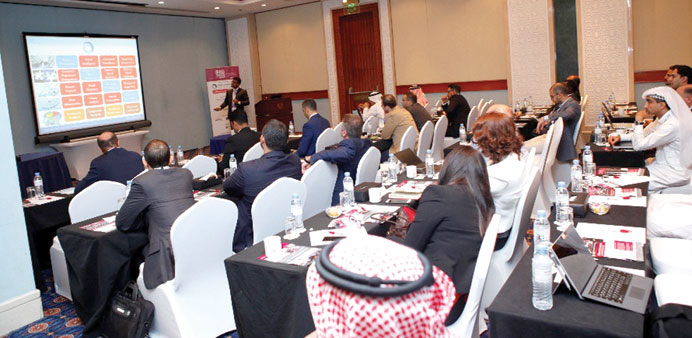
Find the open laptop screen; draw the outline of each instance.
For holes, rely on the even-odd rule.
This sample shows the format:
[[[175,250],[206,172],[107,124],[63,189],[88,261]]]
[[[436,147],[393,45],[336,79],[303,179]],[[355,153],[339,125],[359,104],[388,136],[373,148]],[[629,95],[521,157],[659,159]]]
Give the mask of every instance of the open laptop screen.
[[[552,247],[560,262],[574,285],[580,292],[584,290],[593,272],[598,265],[585,245],[581,237],[573,226],[569,226],[558,238],[554,243]]]

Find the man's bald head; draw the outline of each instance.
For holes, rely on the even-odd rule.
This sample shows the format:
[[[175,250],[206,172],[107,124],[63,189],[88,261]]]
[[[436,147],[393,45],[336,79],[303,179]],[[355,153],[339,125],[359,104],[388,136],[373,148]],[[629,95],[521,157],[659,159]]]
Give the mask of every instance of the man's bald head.
[[[500,104],[494,104],[490,106],[486,112],[486,114],[489,113],[499,113],[504,114],[510,117],[514,116],[512,109],[508,105]]]
[[[692,107],[692,84],[687,84],[689,85],[684,85],[679,87],[677,90],[678,94],[683,98],[688,107]]]
[[[109,131],[105,131],[98,136],[97,140],[97,144],[101,151],[105,153],[112,148],[119,147],[119,142],[117,137],[114,133]]]
[[[165,141],[157,139],[151,141],[145,146],[144,153],[144,157],[146,162],[149,167],[153,168],[157,168],[164,167],[168,165],[170,160],[170,155],[168,145]]]

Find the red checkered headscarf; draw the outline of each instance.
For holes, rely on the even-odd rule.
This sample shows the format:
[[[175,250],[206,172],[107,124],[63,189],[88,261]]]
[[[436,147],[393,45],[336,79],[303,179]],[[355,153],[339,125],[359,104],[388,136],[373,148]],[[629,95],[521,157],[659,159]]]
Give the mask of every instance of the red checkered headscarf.
[[[306,284],[310,306],[318,338],[384,338],[395,337],[400,338],[453,337],[444,324],[455,298],[455,288],[448,276],[433,265],[434,284],[405,295],[396,297],[372,297],[353,293],[334,286],[321,278],[314,264],[308,270]],[[415,250],[380,237],[369,236],[352,236],[342,240],[334,247],[329,257],[331,262],[340,268],[357,274],[389,280],[418,280],[423,273],[423,266]]]

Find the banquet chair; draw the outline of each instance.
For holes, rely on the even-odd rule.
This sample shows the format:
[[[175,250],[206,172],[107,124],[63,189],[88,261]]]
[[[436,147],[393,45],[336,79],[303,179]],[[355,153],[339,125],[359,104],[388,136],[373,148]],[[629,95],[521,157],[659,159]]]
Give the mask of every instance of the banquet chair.
[[[649,238],[650,252],[654,270],[656,274],[681,273],[692,275],[692,267],[688,260],[692,255],[692,240],[676,238]],[[678,215],[673,217],[680,217]]]
[[[564,128],[564,123],[562,118],[559,118],[554,124],[554,129],[549,148],[544,148],[546,153],[546,159],[545,166],[542,172],[542,184],[543,190],[547,199],[551,204],[555,202],[555,192],[557,185],[553,175],[553,171],[552,170],[555,163],[557,163],[557,152]]]
[[[339,122],[333,129],[335,133],[334,134],[336,137],[337,143],[343,140],[342,134],[341,132],[343,129],[343,122]]]
[[[471,109],[467,118],[466,125],[466,129],[468,133],[472,130],[472,126],[478,118],[479,116],[479,109],[477,106],[473,106]]]
[[[380,161],[381,153],[376,147],[372,146],[366,152],[361,158],[358,164],[357,169],[355,181],[356,185],[366,182],[375,182]]]
[[[675,187],[670,187],[662,189],[661,192],[663,194],[679,194],[688,195],[692,194],[692,179],[690,182],[684,185]]]
[[[286,217],[291,215],[290,204],[292,196],[295,192],[299,194],[302,206],[304,207],[307,195],[307,190],[306,185],[302,182],[292,178],[282,177],[275,181],[259,193],[252,204],[251,211],[253,226],[253,245],[262,241],[267,237],[278,234],[284,230],[284,221]]]
[[[479,313],[481,309],[480,305],[488,271],[496,241],[498,228],[501,216],[494,214],[487,228],[482,241],[475,267],[466,303],[460,317],[452,324],[447,328],[458,337],[471,338],[480,337],[479,332]]]
[[[483,113],[483,114],[487,112],[487,108],[488,108],[493,105],[494,101],[495,100],[491,99],[487,101],[487,106]]]
[[[583,95],[581,99],[580,104],[581,111],[584,112],[588,102],[588,95]]]
[[[521,196],[517,204],[513,217],[513,221],[510,233],[504,246],[500,249],[493,252],[492,257],[484,290],[481,309],[484,309],[491,304],[525,252],[524,237],[531,222],[531,215],[537,195],[541,177],[538,168],[529,165],[530,173],[526,177],[523,183]]]
[[[427,121],[421,129],[418,139],[417,150],[417,156],[423,161],[425,160],[425,156],[428,149],[430,149],[433,137],[434,127],[431,121]]]
[[[444,144],[445,134],[448,126],[448,122],[447,117],[443,115],[435,124],[432,143],[431,148],[434,161],[440,161],[444,159]]]
[[[331,206],[332,196],[338,173],[338,169],[336,165],[322,160],[320,160],[311,166],[302,176],[301,181],[305,184],[307,191],[307,196],[304,205],[303,218],[307,219],[323,211]]]
[[[479,113],[481,109],[482,108],[484,103],[484,99],[482,97],[479,101],[479,104],[478,102],[477,106]]]
[[[249,149],[248,150],[243,157],[242,161],[245,162],[251,161],[260,158],[264,153],[264,151],[260,143],[261,142],[258,142]]]
[[[417,137],[418,135],[415,127],[414,126],[410,126],[404,133],[401,140],[399,148],[399,151],[402,151],[406,149],[410,149],[411,151],[415,153],[415,149]]]
[[[485,114],[490,105],[490,101],[484,103],[482,107],[480,109],[479,107],[479,111],[478,115],[480,116],[484,114]]]
[[[147,289],[144,284],[142,270],[145,263],[141,265],[137,285],[144,299],[151,301],[155,307],[154,319],[150,332],[151,337],[216,337],[222,334],[236,329],[229,287],[224,260],[234,254],[232,247],[238,213],[236,205],[230,201],[218,198],[208,198],[200,201],[189,208],[178,217],[173,224],[170,231],[171,248],[175,255],[175,277],[153,289]]]
[[[545,135],[544,145],[543,147],[544,151],[541,152],[540,156],[534,156],[534,164],[539,170],[541,176],[542,176],[546,166],[548,153],[547,149],[549,149],[552,140],[554,135],[555,127],[555,123],[549,127],[549,128]],[[547,196],[545,196],[544,192],[542,187],[539,187],[538,196],[531,215],[535,215],[537,210],[546,210],[547,213],[549,213],[550,207],[550,200],[546,201]]]
[[[377,120],[374,116],[370,116],[364,121],[362,131],[370,135],[375,134],[378,126]]]
[[[339,137],[337,137],[336,132],[332,128],[327,128],[319,135],[316,141],[315,150],[316,153],[322,151],[327,147],[339,143]]]
[[[190,170],[194,178],[198,178],[217,171],[217,162],[212,158],[207,156],[201,155],[197,155],[182,167],[189,170]]]
[[[670,303],[683,305],[692,307],[692,294],[689,290],[689,286],[692,285],[692,274],[678,273],[666,273],[657,275],[654,280],[654,289],[656,296],[658,306],[662,306]]]
[[[119,210],[119,205],[118,200],[125,197],[126,186],[120,183],[112,181],[97,181],[89,186],[73,197],[68,207],[68,211],[70,218],[72,224]],[[55,236],[49,251],[56,293],[71,300],[72,299],[65,256],[64,251],[57,236]]]

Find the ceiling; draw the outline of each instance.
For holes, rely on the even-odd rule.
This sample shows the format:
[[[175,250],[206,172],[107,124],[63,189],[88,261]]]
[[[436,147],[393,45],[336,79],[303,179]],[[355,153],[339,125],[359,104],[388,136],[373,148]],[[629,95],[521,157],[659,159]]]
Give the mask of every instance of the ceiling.
[[[257,13],[282,8],[320,1],[321,0],[13,0],[0,0],[0,2],[26,4],[43,5],[63,7],[81,8],[146,13],[223,18],[236,17],[251,13]]]

